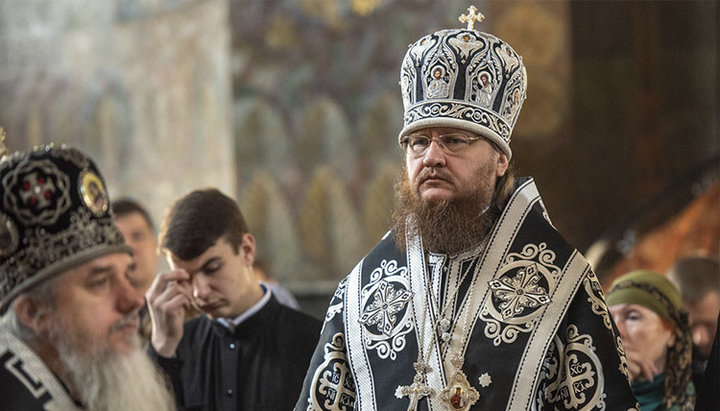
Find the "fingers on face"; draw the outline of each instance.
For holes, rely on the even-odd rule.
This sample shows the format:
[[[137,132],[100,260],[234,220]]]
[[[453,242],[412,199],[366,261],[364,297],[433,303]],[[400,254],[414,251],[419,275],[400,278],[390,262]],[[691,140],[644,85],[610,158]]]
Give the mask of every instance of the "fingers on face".
[[[189,307],[192,297],[192,287],[189,280],[189,276],[184,270],[177,270],[159,274],[156,278],[146,294],[148,300],[151,305],[166,311],[178,309],[180,307]]]
[[[182,293],[178,293],[172,296],[168,296],[164,304],[164,309],[167,311],[184,311],[188,309],[191,305],[191,300],[186,294]]]
[[[175,285],[179,285],[185,289],[191,288],[189,281],[190,281],[190,276],[185,270],[174,270],[172,271],[164,272],[157,275],[146,293],[146,297],[148,301],[154,301],[168,289]]]

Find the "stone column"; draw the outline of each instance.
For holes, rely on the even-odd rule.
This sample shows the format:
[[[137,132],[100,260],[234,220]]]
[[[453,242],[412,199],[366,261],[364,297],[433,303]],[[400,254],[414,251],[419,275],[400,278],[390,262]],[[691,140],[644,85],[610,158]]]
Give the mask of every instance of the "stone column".
[[[168,203],[190,190],[199,187],[216,186],[231,196],[235,196],[235,166],[231,122],[230,36],[228,20],[228,6],[225,0],[86,1],[74,0],[0,0],[0,124],[7,129],[9,149],[14,150],[51,142],[71,144],[87,152],[97,161],[106,178],[112,198],[129,195],[146,204],[157,221]]]

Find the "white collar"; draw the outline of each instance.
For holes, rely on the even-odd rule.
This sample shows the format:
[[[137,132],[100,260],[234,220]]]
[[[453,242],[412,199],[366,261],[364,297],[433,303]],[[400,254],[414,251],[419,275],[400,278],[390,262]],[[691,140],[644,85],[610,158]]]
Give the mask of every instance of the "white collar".
[[[219,323],[232,331],[237,327],[243,322],[255,314],[263,308],[271,298],[271,293],[264,284],[260,284],[264,294],[262,298],[250,308],[233,319],[222,318],[218,318],[217,321]]]

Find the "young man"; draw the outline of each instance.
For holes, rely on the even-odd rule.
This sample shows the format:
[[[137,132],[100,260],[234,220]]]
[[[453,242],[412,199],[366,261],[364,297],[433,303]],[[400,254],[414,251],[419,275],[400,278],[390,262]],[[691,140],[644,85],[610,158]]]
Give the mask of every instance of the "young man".
[[[473,29],[477,9],[471,6],[467,29],[437,31],[411,45],[402,63],[400,84],[405,108],[404,125],[398,140],[406,156],[392,230],[341,282],[330,303],[322,333],[296,409],[429,410],[637,409],[628,381],[627,366],[599,284],[587,261],[561,237],[551,224],[532,178],[514,179],[509,169],[511,133],[526,93],[526,72],[521,58],[505,41]],[[427,95],[428,85],[439,67],[450,87],[446,95]],[[482,92],[491,89],[489,105]],[[485,76],[492,87],[483,84],[481,78]]]
[[[159,274],[146,294],[153,324],[151,343],[153,355],[172,381],[179,407],[189,410],[230,410],[291,409],[299,393],[308,364],[319,335],[320,324],[318,320],[278,303],[270,291],[259,284],[253,272],[255,242],[235,201],[215,189],[193,191],[174,203],[165,218],[161,232],[161,248],[166,255],[172,271]],[[206,314],[185,322],[185,312],[193,304]]]
[[[102,177],[91,159],[73,148],[49,146],[3,158],[0,162],[0,341],[0,410],[73,410],[82,408],[92,410],[174,410],[174,402],[162,375],[147,357],[137,336],[138,312],[144,301],[128,281],[134,270],[130,248],[125,245],[108,208],[109,202]]]

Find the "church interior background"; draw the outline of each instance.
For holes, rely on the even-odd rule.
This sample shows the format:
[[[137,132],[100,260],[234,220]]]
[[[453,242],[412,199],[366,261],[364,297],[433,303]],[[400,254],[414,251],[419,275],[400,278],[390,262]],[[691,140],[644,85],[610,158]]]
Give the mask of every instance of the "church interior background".
[[[460,1],[408,0],[125,0],[91,2],[76,0],[0,0],[0,126],[5,128],[10,151],[52,142],[76,145],[96,159],[107,178],[111,197],[130,196],[147,205],[158,225],[168,204],[191,189],[214,186],[237,198],[258,241],[258,256],[271,262],[274,276],[297,295],[304,310],[320,317],[337,283],[387,230],[402,153],[396,143],[403,113],[398,84],[400,62],[409,44],[430,31],[461,26],[457,19],[471,3]],[[593,262],[602,282],[630,268],[666,269],[675,257],[695,253],[720,256],[720,86],[719,82],[720,6],[717,1],[484,1],[474,3],[487,19],[475,27],[503,38],[523,56],[529,76],[528,96],[513,135],[515,174],[535,177],[555,226]]]

